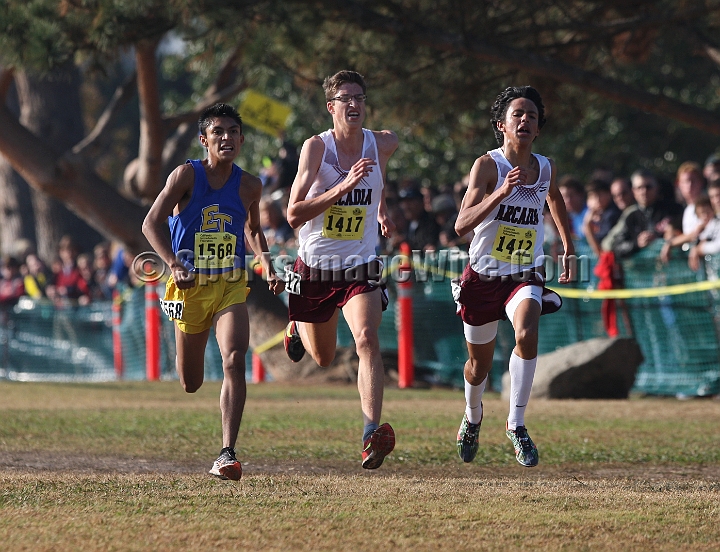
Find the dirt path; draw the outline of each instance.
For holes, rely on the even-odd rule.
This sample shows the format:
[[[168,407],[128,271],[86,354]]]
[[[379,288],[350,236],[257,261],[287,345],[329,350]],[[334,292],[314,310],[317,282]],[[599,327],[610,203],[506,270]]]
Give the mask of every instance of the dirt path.
[[[311,463],[298,461],[254,462],[243,462],[244,473],[248,475],[278,474],[295,475],[375,475],[411,477],[465,478],[520,478],[528,480],[559,479],[574,479],[580,481],[587,479],[626,479],[650,481],[688,481],[693,480],[720,481],[720,465],[661,465],[617,464],[542,466],[528,470],[518,466],[489,466],[454,464],[443,466],[412,466],[393,464],[391,459],[377,472],[363,471],[357,463],[324,461]],[[30,473],[42,471],[67,472],[77,474],[198,474],[207,472],[213,460],[197,461],[110,456],[99,456],[71,454],[24,452],[0,452],[0,471],[9,474]]]

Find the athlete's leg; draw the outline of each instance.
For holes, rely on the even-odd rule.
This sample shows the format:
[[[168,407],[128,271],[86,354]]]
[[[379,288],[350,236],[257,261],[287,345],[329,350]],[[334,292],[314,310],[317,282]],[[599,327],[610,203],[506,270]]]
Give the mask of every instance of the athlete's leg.
[[[337,341],[337,329],[339,309],[336,309],[332,316],[328,321],[320,323],[296,322],[297,328],[305,348],[310,354],[317,364],[323,367],[327,367],[334,359],[336,351]]]
[[[184,332],[178,328],[176,323],[175,328],[176,352],[176,368],[182,385],[185,391],[189,393],[194,393],[201,387],[204,377],[204,354],[209,335],[209,329],[199,333],[192,334]]]
[[[508,305],[508,316],[512,321],[515,333],[516,345],[511,356],[509,366],[511,384],[510,395],[510,408],[508,420],[508,429],[514,429],[519,426],[524,426],[524,415],[529,399],[537,361],[539,321],[542,309],[540,301],[542,289],[538,286],[526,286],[517,292],[516,296]]]
[[[482,397],[487,381],[487,377],[491,369],[494,352],[498,322],[494,321],[481,326],[470,326],[464,322],[464,330],[469,357],[465,364],[464,369],[466,408],[467,419],[472,423],[479,423],[482,418]]]
[[[514,351],[518,356],[524,359],[536,358],[538,349],[538,342],[539,322],[542,309],[540,302],[533,298],[526,298],[519,303],[512,318],[513,327],[515,332],[516,345]],[[536,286],[527,286],[530,287],[538,287]]]
[[[222,358],[223,370],[223,380],[220,397],[220,404],[222,423],[223,447],[234,447],[236,442],[246,399],[246,380],[245,375],[246,365],[245,358],[249,343],[249,325],[247,308],[245,303],[232,305],[218,312],[214,317],[215,332]]]
[[[379,288],[373,291],[355,295],[343,306],[343,313],[354,338],[357,353],[359,358],[358,377],[358,388],[360,396],[362,413],[365,426],[379,424],[381,415],[384,386],[384,370],[380,350],[378,332],[382,315],[382,309],[381,290]]]

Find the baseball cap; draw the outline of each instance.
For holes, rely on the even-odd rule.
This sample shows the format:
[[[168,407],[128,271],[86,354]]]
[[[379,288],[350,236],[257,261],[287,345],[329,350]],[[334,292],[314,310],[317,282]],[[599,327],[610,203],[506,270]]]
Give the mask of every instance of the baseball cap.
[[[399,190],[398,196],[401,201],[407,199],[423,199],[423,196],[421,192],[418,188],[413,187],[411,188],[407,188]]]
[[[718,153],[713,153],[705,160],[705,165],[718,164],[720,164],[720,154]]]

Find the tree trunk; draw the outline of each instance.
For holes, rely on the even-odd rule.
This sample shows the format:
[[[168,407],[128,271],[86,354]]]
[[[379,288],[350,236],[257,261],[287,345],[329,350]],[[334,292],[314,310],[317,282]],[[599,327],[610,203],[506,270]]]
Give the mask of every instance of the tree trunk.
[[[20,123],[52,146],[58,152],[67,151],[84,137],[83,119],[80,98],[81,75],[73,64],[69,63],[46,75],[39,75],[26,72],[19,72],[15,75],[20,105]],[[70,234],[76,242],[80,251],[88,251],[103,238],[94,230],[72,213],[62,203],[35,188],[32,192],[32,203],[35,214],[36,228],[37,251],[42,258],[49,261],[57,254],[57,245],[63,234]]]
[[[34,216],[31,204],[31,192],[27,184],[4,157],[0,156],[0,255],[8,254],[15,255],[21,253],[19,245],[24,242],[35,243],[35,225]],[[19,115],[19,103],[14,85],[8,93],[7,104],[12,113]]]

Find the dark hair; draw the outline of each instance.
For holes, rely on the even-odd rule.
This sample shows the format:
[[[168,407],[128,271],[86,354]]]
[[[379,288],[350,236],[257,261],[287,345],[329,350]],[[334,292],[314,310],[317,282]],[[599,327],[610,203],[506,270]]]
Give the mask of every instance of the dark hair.
[[[242,121],[240,115],[234,107],[228,104],[222,103],[216,103],[203,111],[198,121],[198,125],[200,134],[205,135],[206,128],[210,125],[212,118],[227,117],[232,119],[240,126],[240,130],[242,133]]]
[[[593,178],[585,184],[584,190],[586,194],[591,193],[596,193],[603,192],[610,193],[610,184],[606,180],[595,178]]]
[[[710,200],[708,196],[704,194],[702,194],[695,200],[694,207],[696,209],[699,207],[712,207]]]
[[[366,85],[363,76],[354,71],[348,70],[343,70],[330,77],[326,77],[323,83],[323,88],[326,98],[328,101],[334,97],[337,91],[343,84],[350,83],[355,83],[361,86],[364,95],[366,92]]]
[[[20,262],[16,257],[12,256],[7,256],[2,259],[2,267],[10,269],[20,269]]]
[[[581,195],[585,196],[585,188],[582,183],[579,179],[572,175],[565,175],[560,178],[557,185],[559,189],[564,187],[575,190],[577,192]]]
[[[499,145],[503,145],[503,133],[497,128],[497,123],[504,120],[509,104],[515,99],[522,98],[526,98],[532,101],[538,109],[538,126],[541,130],[546,121],[544,114],[544,106],[540,95],[537,90],[530,86],[522,86],[520,87],[508,87],[497,97],[491,109],[491,117],[490,121],[494,131],[496,139]]]
[[[652,179],[657,182],[657,178],[653,172],[649,170],[644,168],[640,168],[633,172],[630,177],[631,181],[634,179],[639,177]]]

